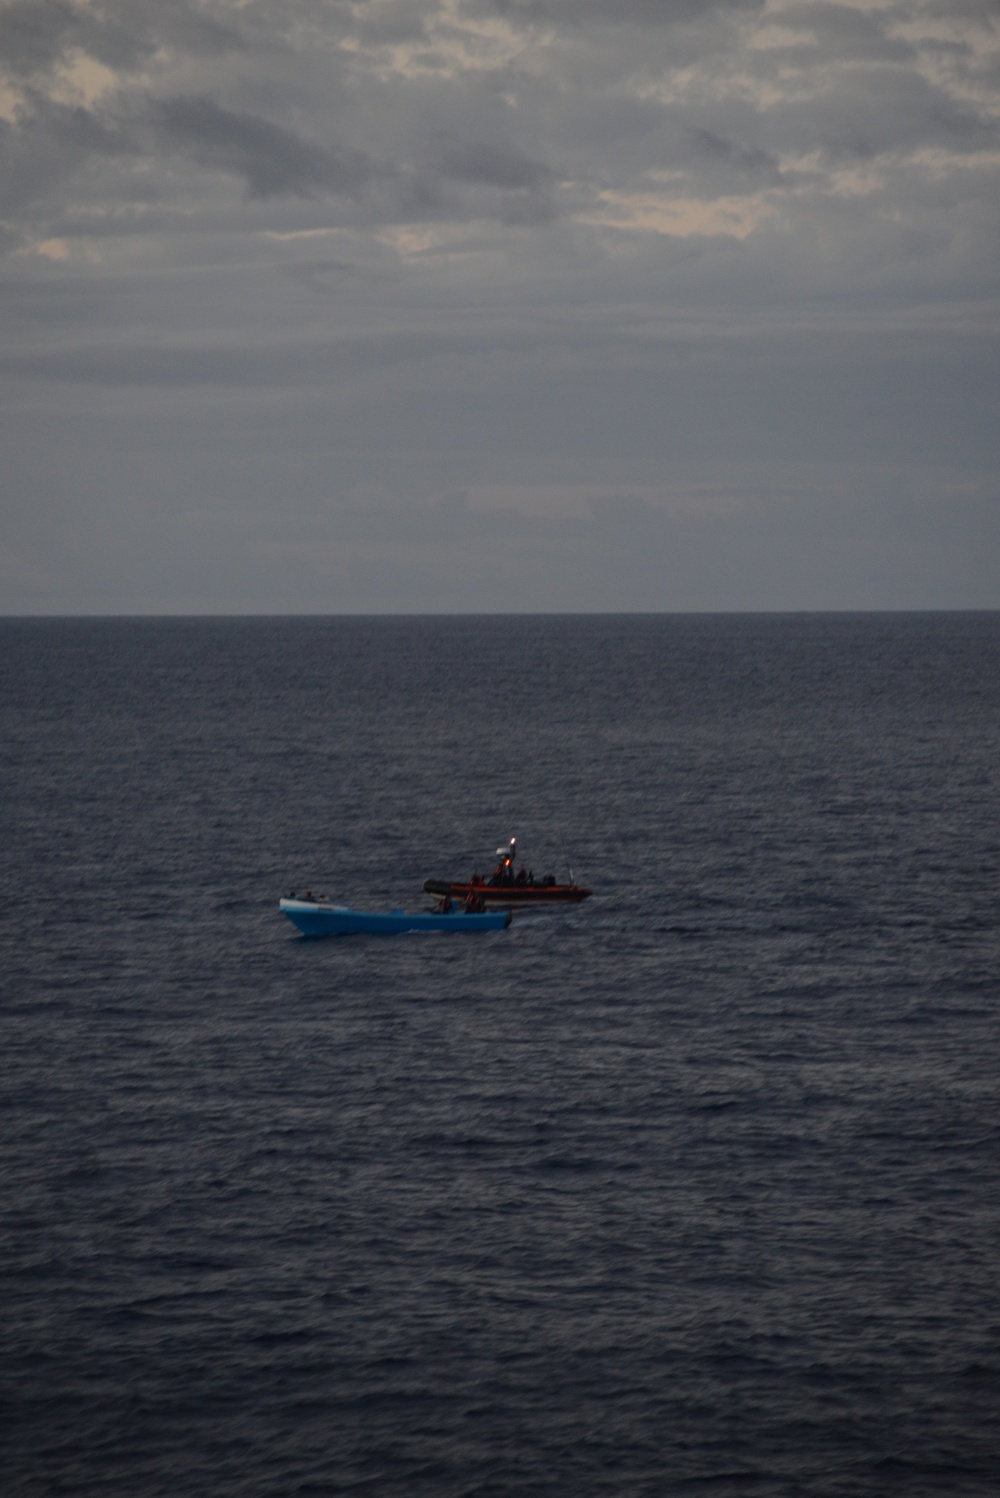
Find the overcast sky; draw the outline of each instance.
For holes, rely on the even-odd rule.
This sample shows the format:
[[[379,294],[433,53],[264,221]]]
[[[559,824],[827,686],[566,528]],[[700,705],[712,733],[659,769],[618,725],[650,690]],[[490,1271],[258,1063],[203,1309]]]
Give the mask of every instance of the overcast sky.
[[[1000,3],[992,0],[255,0],[0,0],[0,614],[572,611],[1000,607]]]

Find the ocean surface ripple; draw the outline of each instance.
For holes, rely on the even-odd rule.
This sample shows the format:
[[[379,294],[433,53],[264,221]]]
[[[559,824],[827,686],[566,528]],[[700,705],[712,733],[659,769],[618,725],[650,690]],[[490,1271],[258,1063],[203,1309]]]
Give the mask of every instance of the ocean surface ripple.
[[[7,1497],[141,1498],[533,1495],[812,1498],[995,1494],[1000,1482],[1000,615],[2,621],[2,954],[0,1490]],[[573,872],[595,895],[580,907],[518,915],[507,933],[305,941],[279,916],[278,896],[307,888],[360,907],[424,909],[423,878],[488,869],[496,847],[513,833],[536,874]]]

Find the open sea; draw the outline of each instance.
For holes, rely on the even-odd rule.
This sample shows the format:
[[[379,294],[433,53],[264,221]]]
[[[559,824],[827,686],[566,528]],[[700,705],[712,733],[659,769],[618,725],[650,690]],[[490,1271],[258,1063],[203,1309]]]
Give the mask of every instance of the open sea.
[[[680,1498],[994,1498],[1000,1483],[1000,614],[0,620],[0,1495],[87,1498],[471,1498],[475,1495]],[[423,879],[488,869],[511,834],[536,875],[573,873],[595,892],[582,906],[521,915],[505,933],[306,940],[277,911],[280,895],[308,889],[366,909],[427,908]]]

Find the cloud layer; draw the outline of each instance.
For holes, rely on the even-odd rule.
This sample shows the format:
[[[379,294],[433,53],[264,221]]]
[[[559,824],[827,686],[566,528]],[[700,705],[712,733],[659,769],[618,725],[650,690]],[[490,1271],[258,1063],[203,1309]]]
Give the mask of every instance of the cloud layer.
[[[8,331],[0,355],[9,460],[0,548],[0,610],[393,608],[614,607],[996,606],[996,246],[1000,238],[1000,24],[988,0],[718,0],[110,0],[0,0],[0,288]]]

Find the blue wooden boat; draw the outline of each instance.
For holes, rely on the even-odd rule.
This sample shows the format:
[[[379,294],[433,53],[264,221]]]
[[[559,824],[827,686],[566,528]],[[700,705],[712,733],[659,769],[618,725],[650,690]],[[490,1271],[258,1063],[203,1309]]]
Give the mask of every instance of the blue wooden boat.
[[[460,932],[493,931],[505,929],[511,922],[510,911],[467,912],[458,907],[451,911],[407,913],[401,908],[383,913],[357,911],[348,906],[333,905],[324,901],[283,898],[279,902],[280,911],[306,936],[321,936],[361,934],[378,934],[385,935],[409,932]]]

